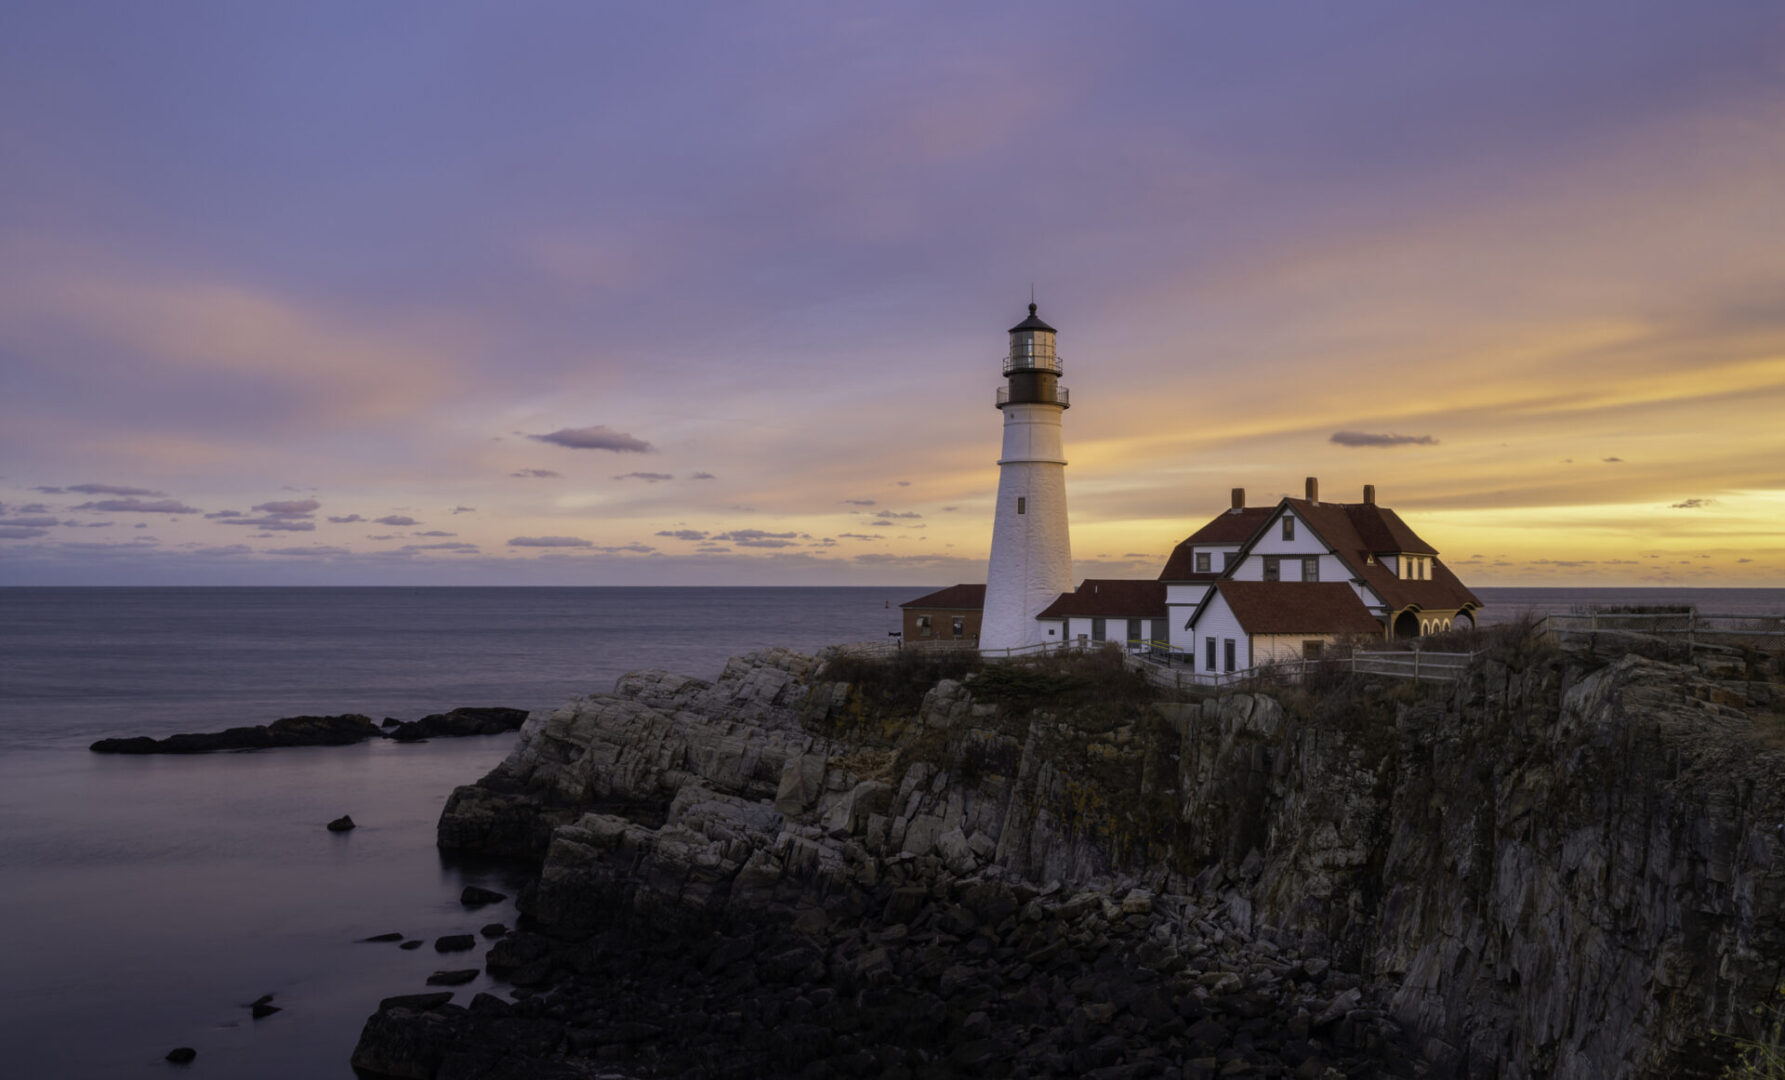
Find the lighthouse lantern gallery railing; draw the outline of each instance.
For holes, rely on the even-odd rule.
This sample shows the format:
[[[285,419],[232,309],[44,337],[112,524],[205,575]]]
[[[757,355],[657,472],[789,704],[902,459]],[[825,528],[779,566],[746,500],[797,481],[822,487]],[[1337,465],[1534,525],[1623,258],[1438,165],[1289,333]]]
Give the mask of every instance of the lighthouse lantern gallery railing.
[[[1015,353],[1005,356],[1003,364],[1003,375],[1008,376],[1015,373],[1033,371],[1048,372],[1058,375],[1063,374],[1063,363],[1058,355],[1050,351],[1037,350],[1033,353]]]
[[[1068,387],[1055,387],[1052,398],[1041,400],[1040,403],[1052,404],[1056,403],[1066,407],[1070,405]],[[1006,386],[997,388],[996,403],[1000,408],[1010,402],[1010,388]]]

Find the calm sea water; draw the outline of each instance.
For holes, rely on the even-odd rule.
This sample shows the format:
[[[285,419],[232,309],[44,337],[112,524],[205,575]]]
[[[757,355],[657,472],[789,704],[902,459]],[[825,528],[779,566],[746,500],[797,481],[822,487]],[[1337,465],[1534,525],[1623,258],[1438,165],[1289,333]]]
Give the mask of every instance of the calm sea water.
[[[360,1025],[383,995],[421,991],[432,970],[481,966],[481,952],[437,956],[431,939],[515,916],[507,903],[467,914],[455,899],[467,882],[515,892],[512,868],[444,859],[433,847],[433,825],[451,787],[477,779],[508,752],[513,736],[187,757],[117,758],[86,751],[97,737],[214,729],[304,713],[356,712],[407,719],[465,704],[552,708],[569,696],[608,689],[622,672],[656,666],[711,678],[729,656],[776,644],[810,650],[830,643],[881,639],[898,625],[896,604],[928,589],[0,589],[0,927],[0,1057],[5,1075],[99,1078],[166,1070],[162,1057],[174,1045],[199,1049],[191,1073],[216,1077],[343,1078]],[[1696,602],[1704,612],[1785,612],[1785,590],[1581,590],[1483,589],[1484,622],[1589,603]],[[431,942],[413,953],[354,940],[393,929]],[[246,1004],[268,992],[285,1011],[251,1021]],[[338,836],[321,826],[346,812],[362,827]],[[483,976],[459,992],[461,1002],[490,985]]]

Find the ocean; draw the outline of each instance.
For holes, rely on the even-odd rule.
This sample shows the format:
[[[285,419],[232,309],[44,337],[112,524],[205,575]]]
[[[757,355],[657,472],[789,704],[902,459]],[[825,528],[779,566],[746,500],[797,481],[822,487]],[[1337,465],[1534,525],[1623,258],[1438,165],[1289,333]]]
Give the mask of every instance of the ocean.
[[[512,736],[176,757],[111,757],[86,750],[99,737],[211,730],[303,714],[361,713],[409,719],[467,704],[551,709],[572,695],[608,690],[622,672],[655,666],[711,679],[729,656],[779,644],[809,651],[830,643],[882,640],[899,625],[897,604],[926,588],[0,588],[0,926],[0,1039],[8,1075],[99,1079],[164,1068],[163,1055],[178,1045],[199,1050],[193,1073],[218,1077],[351,1078],[348,1059],[362,1023],[383,996],[421,991],[433,970],[482,966],[479,953],[435,954],[432,939],[514,919],[512,902],[466,913],[456,899],[466,883],[515,894],[515,868],[445,858],[433,848],[433,826],[452,787],[478,779],[510,750]],[[1484,622],[1596,603],[1696,603],[1705,613],[1785,613],[1785,590],[1481,589]],[[393,930],[430,943],[412,952],[357,940]],[[269,992],[282,1012],[253,1021],[246,1006]],[[323,825],[349,813],[361,827],[333,835]],[[481,974],[457,999],[497,986]]]

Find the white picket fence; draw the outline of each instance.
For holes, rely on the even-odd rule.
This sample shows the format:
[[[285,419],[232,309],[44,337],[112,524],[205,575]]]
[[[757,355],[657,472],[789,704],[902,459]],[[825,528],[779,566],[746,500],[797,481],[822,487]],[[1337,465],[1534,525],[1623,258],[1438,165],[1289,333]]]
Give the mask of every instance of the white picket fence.
[[[1683,643],[1690,649],[1741,653],[1744,647],[1769,652],[1785,651],[1785,616],[1740,615],[1704,613],[1689,608],[1677,611],[1636,612],[1594,609],[1546,614],[1537,629],[1563,645],[1597,644],[1602,637],[1616,640],[1644,640]]]

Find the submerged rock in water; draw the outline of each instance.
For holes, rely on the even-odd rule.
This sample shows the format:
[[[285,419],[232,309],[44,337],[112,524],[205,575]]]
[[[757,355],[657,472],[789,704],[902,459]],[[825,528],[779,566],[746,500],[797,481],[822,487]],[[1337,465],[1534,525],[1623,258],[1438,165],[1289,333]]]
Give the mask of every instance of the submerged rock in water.
[[[480,973],[479,968],[468,969],[436,971],[426,979],[427,985],[456,986],[461,985],[474,980]]]
[[[178,1047],[168,1052],[165,1057],[166,1061],[177,1064],[186,1064],[194,1061],[198,1053],[194,1048],[186,1047]]]
[[[326,826],[327,830],[333,832],[342,832],[349,831],[356,828],[356,824],[349,814],[341,817],[330,821]]]
[[[499,902],[508,898],[505,894],[475,885],[465,886],[460,897],[460,901],[463,906],[473,908]]]
[[[404,940],[404,935],[399,932],[391,932],[371,936],[366,938],[359,939],[359,943],[378,943],[399,942]]]
[[[434,944],[436,951],[441,953],[461,951],[465,951],[475,948],[476,940],[473,934],[461,934],[459,935],[447,935],[437,938]]]
[[[498,707],[460,707],[443,714],[432,714],[412,722],[397,724],[386,736],[398,742],[408,742],[440,737],[455,737],[500,734],[518,730],[529,715],[526,710]]]
[[[89,747],[93,752],[129,754],[189,754],[228,750],[245,750],[308,746],[329,746],[350,745],[381,734],[376,724],[363,714],[345,714],[336,716],[303,716],[284,718],[269,725],[231,728],[221,732],[176,734],[159,740],[147,737],[99,740]]]
[[[444,714],[434,714],[407,724],[387,717],[384,730],[367,716],[356,714],[287,717],[266,725],[230,728],[220,732],[176,734],[160,739],[144,736],[96,740],[90,747],[93,752],[121,754],[190,754],[229,750],[252,750],[310,746],[343,746],[383,736],[403,743],[431,738],[495,734],[517,730],[529,714],[524,710],[494,707],[486,708],[458,708]]]

